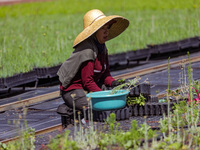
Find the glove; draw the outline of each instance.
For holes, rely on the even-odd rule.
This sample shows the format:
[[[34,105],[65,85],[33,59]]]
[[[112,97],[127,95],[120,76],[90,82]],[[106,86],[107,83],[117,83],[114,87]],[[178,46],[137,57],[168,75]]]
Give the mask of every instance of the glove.
[[[114,80],[111,84],[111,87],[115,87],[120,85],[126,82],[122,79],[116,79],[118,80]]]

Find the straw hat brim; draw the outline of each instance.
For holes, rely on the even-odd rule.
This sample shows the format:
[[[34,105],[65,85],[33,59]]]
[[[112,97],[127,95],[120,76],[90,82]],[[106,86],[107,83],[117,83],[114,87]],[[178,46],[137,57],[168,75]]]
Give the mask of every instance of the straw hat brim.
[[[114,19],[116,21],[111,27],[109,30],[109,34],[108,39],[109,40],[117,36],[123,32],[129,25],[129,21],[125,18],[121,17],[123,16],[111,15],[113,16],[106,16],[99,19],[94,22],[89,26],[82,31],[75,39],[73,44],[73,48],[86,39],[92,35],[99,29],[103,26],[110,21]]]

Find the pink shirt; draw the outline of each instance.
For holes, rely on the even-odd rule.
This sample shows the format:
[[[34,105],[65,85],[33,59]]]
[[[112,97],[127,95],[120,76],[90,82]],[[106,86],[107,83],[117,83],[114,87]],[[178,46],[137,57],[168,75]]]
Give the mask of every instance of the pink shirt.
[[[103,83],[108,86],[111,86],[111,83],[115,80],[110,74],[109,66],[108,61],[108,56],[104,54],[99,53],[95,61],[87,61],[82,64],[78,72],[74,78],[72,80],[69,86],[65,89],[64,90],[61,84],[60,89],[65,91],[69,91],[73,89],[82,89],[86,90],[90,92],[101,91],[101,90],[97,85],[100,79],[105,82]]]

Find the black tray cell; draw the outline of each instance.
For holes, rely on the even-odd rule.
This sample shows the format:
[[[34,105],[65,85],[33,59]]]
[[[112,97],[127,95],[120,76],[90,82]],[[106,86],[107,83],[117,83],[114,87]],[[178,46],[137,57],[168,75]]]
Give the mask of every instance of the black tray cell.
[[[160,53],[167,53],[175,51],[179,51],[180,47],[179,49],[179,46],[177,42],[172,42],[168,43],[162,44],[158,46],[159,52]]]
[[[18,85],[19,81],[20,83],[21,78],[21,74],[18,74],[14,75],[10,77],[5,78],[4,82],[5,86],[9,88],[10,87],[17,85]]]
[[[0,78],[0,89],[6,88],[5,87],[4,82],[4,78]]]
[[[130,111],[130,107],[126,107],[125,110],[125,119],[129,119],[131,115]]]
[[[145,102],[148,102],[149,101],[149,97],[151,96],[147,95],[143,95],[145,99]]]
[[[116,112],[116,119],[118,122],[121,118],[121,112],[122,111],[118,110]]]
[[[150,106],[150,115],[152,116],[156,114],[156,104],[154,103],[153,102]]]
[[[138,85],[137,87],[133,88],[134,90],[134,94],[135,96],[139,96],[140,94],[140,90]]]
[[[27,80],[27,82],[30,82],[31,80],[31,82],[36,80],[37,78],[36,72],[34,70],[26,73],[23,73],[21,76],[21,80]]]
[[[151,115],[150,114],[150,106],[147,102],[144,107],[144,114],[147,116]]]
[[[126,58],[130,61],[136,61],[143,60],[147,60],[150,54],[150,50],[148,49],[139,49],[141,50],[131,51],[127,52],[126,54]]]
[[[99,117],[99,121],[102,122],[104,121],[102,112],[99,112],[99,116],[97,117]]]
[[[93,121],[98,121],[98,112],[97,111],[93,111]],[[87,118],[86,120],[88,120]]]
[[[144,97],[146,98],[146,102],[152,102],[152,96],[151,95]]]
[[[144,83],[139,85],[140,93],[143,95],[150,95],[151,94],[150,91],[150,84],[146,84]]]
[[[102,113],[103,120],[104,122],[107,118],[107,115],[105,111],[103,112]]]
[[[156,108],[156,115],[161,115],[161,109],[159,104],[158,102],[155,108]]]
[[[116,115],[116,119],[117,121],[122,120],[129,119],[130,115],[130,108],[128,107],[124,107],[126,108],[121,109],[106,111],[97,111],[93,110],[93,119],[94,121],[103,122],[106,120],[107,120],[108,117],[110,117],[110,114],[113,113]]]
[[[111,55],[108,56],[109,64],[111,66],[115,66],[113,65],[120,64],[118,65],[125,63],[127,63],[126,53],[120,53]]]
[[[153,54],[159,54],[159,52],[158,45],[148,45],[146,46],[150,49],[150,53]]]
[[[195,43],[191,43],[191,47],[194,48],[199,48],[200,47],[200,43],[198,42],[193,42]]]
[[[131,88],[129,94],[130,97],[134,97],[134,88]]]
[[[125,120],[126,116],[125,115],[125,109],[122,109],[121,111],[120,120]]]
[[[109,117],[110,117],[111,111],[107,111],[105,112],[106,114],[106,120],[108,116]]]
[[[102,112],[97,111],[97,121],[100,122],[101,122],[102,118]]]
[[[37,78],[41,79],[42,78],[48,78],[48,68],[35,68],[34,70],[36,71],[37,77]]]
[[[34,82],[37,80],[37,76],[35,71],[31,71],[26,73],[21,74],[17,74],[15,75],[4,79],[4,83],[7,88],[9,88],[25,84],[29,83]]]
[[[150,115],[154,115],[154,109],[152,103],[150,106]]]
[[[165,103],[163,104],[164,108],[164,112],[167,116],[168,114],[168,103]]]
[[[129,108],[129,116],[133,116],[133,106],[128,106]]]
[[[170,113],[172,111],[172,107],[173,107],[175,102],[171,102],[169,103],[169,107],[168,107],[168,103],[166,102],[167,103],[163,103],[165,114],[168,114],[168,108],[169,108]]]
[[[139,116],[144,116],[145,112],[144,114],[144,106],[139,106]]]
[[[181,49],[196,48],[200,46],[200,41],[199,37],[192,37],[194,38],[190,38],[182,40],[177,43],[179,43],[180,49]]]
[[[52,78],[57,76],[57,73],[61,65],[59,65],[52,67],[48,68],[48,75],[51,79]]]
[[[139,105],[134,105],[133,108],[133,116],[138,116],[139,115],[138,106]]]
[[[162,103],[160,104],[161,112],[162,116],[164,114],[166,114],[164,109],[165,109],[163,104]]]
[[[178,42],[178,44],[180,49],[186,49],[191,47],[191,44],[190,39],[185,39]]]
[[[151,96],[151,102],[156,102],[156,104],[159,100],[157,96]]]

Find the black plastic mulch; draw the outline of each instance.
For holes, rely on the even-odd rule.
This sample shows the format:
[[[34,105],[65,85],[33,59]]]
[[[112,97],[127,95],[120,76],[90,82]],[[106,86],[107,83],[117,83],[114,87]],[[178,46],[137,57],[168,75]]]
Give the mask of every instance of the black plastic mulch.
[[[58,91],[59,90],[59,86],[57,85],[55,86],[53,86],[45,88],[36,88],[38,89],[32,88],[28,88],[25,90],[19,90],[17,87],[16,91],[16,95],[14,89],[13,90],[13,94],[12,96],[12,92],[7,94],[1,94],[0,97],[0,105],[3,105],[14,102],[21,100],[22,100],[34,97],[46,94],[52,92]],[[17,92],[20,91],[20,93]]]

